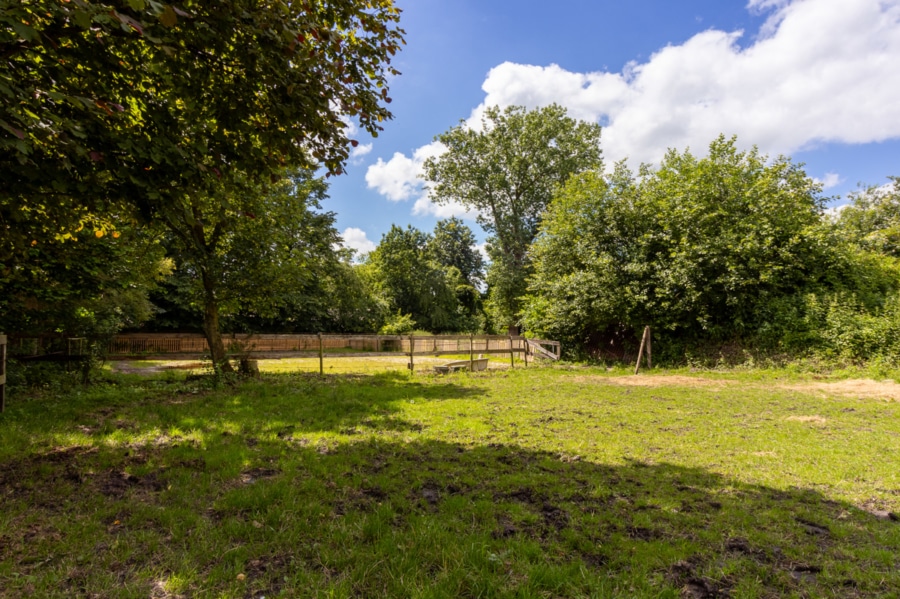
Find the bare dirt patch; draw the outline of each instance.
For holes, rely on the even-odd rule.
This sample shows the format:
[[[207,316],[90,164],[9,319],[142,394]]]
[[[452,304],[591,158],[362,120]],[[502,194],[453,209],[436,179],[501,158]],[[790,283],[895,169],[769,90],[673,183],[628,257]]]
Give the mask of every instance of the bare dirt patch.
[[[718,380],[680,375],[636,375],[630,376],[602,377],[604,376],[581,376],[573,377],[573,381],[581,383],[608,384],[627,386],[654,387],[668,386],[699,387],[719,387],[731,384],[733,381],[723,380]]]
[[[786,420],[806,423],[819,424],[825,424],[827,421],[827,419],[821,416],[815,415],[810,416],[791,416],[786,418]]]
[[[781,388],[809,392],[821,392],[829,394],[896,401],[900,401],[900,385],[892,380],[878,381],[867,379],[848,380],[833,382],[813,382],[785,385]]]
[[[170,361],[149,364],[125,360],[109,362],[111,368],[114,372],[126,374],[156,375],[166,371],[177,370],[202,370],[204,366],[203,362],[193,361]]]

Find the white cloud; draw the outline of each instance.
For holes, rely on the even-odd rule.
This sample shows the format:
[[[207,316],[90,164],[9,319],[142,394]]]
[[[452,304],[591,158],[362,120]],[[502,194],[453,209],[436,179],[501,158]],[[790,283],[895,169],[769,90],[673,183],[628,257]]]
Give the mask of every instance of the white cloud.
[[[446,204],[436,204],[428,197],[427,192],[423,191],[422,195],[416,200],[412,211],[414,215],[431,215],[440,218],[460,217],[464,219],[473,220],[477,217],[477,211],[473,211],[468,209],[459,203],[453,202]]]
[[[361,229],[353,227],[349,227],[343,231],[342,236],[344,242],[343,246],[351,248],[362,254],[368,253],[372,251],[376,248],[376,244],[367,238],[367,234]]]
[[[737,42],[745,33],[710,30],[697,34],[682,45],[670,45],[656,52],[646,63],[629,65],[620,73],[572,73],[552,64],[546,67],[504,63],[491,70],[483,86],[486,98],[473,115],[490,105],[524,105],[532,108],[555,102],[562,104],[577,118],[608,123],[603,132],[604,154],[613,161],[629,156],[632,162],[657,162],[668,148],[704,150],[719,133],[736,134],[743,145],[757,144],[766,154],[789,153],[823,142],[866,143],[900,137],[900,69],[896,69],[896,57],[900,55],[900,0],[751,0],[748,9],[774,11],[753,44],[743,50]]]
[[[817,178],[813,178],[814,182],[821,184],[824,190],[830,189],[835,187],[839,185],[844,182],[844,179],[840,177],[837,173],[826,173],[822,179]]]
[[[357,126],[351,118],[347,115],[342,114],[339,118],[344,124],[346,129],[345,134],[349,136],[355,135],[359,130]],[[335,112],[339,112],[339,107],[333,103],[332,108]]]
[[[419,177],[424,163],[427,158],[439,155],[446,151],[445,147],[438,142],[433,142],[416,150],[411,159],[397,151],[392,158],[385,163],[380,157],[376,163],[368,168],[366,175],[367,188],[374,189],[392,201],[400,201],[407,200],[422,193],[423,182]]]
[[[851,204],[848,203],[843,204],[824,209],[823,213],[828,217],[832,219],[837,219],[841,212],[845,209]]]
[[[362,144],[355,147],[351,149],[350,156],[351,159],[358,158],[366,155],[370,153],[373,148],[373,143],[367,144]]]
[[[351,149],[350,155],[349,156],[351,164],[358,165],[363,162],[363,158],[371,152],[373,148],[373,143],[361,144]]]
[[[742,31],[706,30],[680,45],[669,45],[654,53],[646,63],[630,63],[619,73],[602,72],[576,73],[555,65],[537,66],[504,62],[491,70],[483,84],[485,101],[471,112],[467,125],[480,129],[480,118],[486,106],[524,105],[530,109],[556,102],[566,107],[572,117],[604,124],[602,145],[608,164],[626,157],[632,165],[658,162],[668,148],[690,149],[701,155],[718,134],[737,135],[741,146],[757,145],[766,154],[788,154],[826,142],[857,144],[900,138],[900,70],[895,66],[900,52],[900,0],[748,0],[747,7],[752,13],[769,13],[769,18],[746,49],[737,44],[746,34]],[[432,143],[417,150],[411,159],[400,153],[369,168],[367,184],[394,201],[419,197],[413,209],[419,213],[436,213],[422,197],[421,184],[417,179],[425,155],[436,155],[439,144]],[[839,176],[830,173],[821,181],[827,188],[840,183]]]

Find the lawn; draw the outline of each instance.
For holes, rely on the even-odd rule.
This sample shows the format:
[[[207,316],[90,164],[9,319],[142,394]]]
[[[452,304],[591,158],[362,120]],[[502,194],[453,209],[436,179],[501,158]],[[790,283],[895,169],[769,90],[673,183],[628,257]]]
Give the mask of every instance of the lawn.
[[[438,376],[423,370],[410,377],[403,364],[380,365],[348,358],[334,364],[339,373],[296,372],[287,360],[262,364],[263,378],[218,388],[181,370],[107,375],[105,384],[11,396],[0,427],[0,597],[580,597],[900,597],[900,385],[819,378],[773,371],[717,373],[659,372],[635,377],[607,369],[557,366]]]

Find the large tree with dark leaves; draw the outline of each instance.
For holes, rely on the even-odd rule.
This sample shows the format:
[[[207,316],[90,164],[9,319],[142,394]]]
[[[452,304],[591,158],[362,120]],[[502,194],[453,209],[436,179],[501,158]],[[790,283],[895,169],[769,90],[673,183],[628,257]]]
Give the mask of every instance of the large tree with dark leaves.
[[[398,10],[391,0],[223,0],[215,3],[189,0],[176,4],[146,0],[69,1],[37,0],[28,3],[0,2],[0,176],[0,259],[6,269],[29,268],[27,249],[44,240],[66,238],[88,218],[115,209],[136,208],[144,219],[160,219],[167,223],[200,218],[193,210],[201,196],[212,210],[220,199],[236,197],[282,172],[285,166],[321,164],[332,174],[341,173],[350,149],[348,119],[355,119],[364,130],[375,136],[389,117],[387,78],[397,73],[389,63],[403,42]],[[231,201],[222,211],[236,210]],[[198,230],[205,222],[192,222]]]

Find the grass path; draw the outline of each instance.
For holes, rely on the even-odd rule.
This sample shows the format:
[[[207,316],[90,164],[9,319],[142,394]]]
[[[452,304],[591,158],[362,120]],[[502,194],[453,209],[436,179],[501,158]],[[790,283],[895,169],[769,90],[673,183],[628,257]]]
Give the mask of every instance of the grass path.
[[[890,383],[802,380],[779,373],[707,374],[663,373],[631,378],[601,369],[531,368],[445,376],[377,370],[366,361],[367,374],[318,376],[263,367],[263,379],[215,390],[176,371],[153,376],[113,375],[107,385],[12,399],[0,423],[0,597],[648,597],[900,597],[900,408]]]

